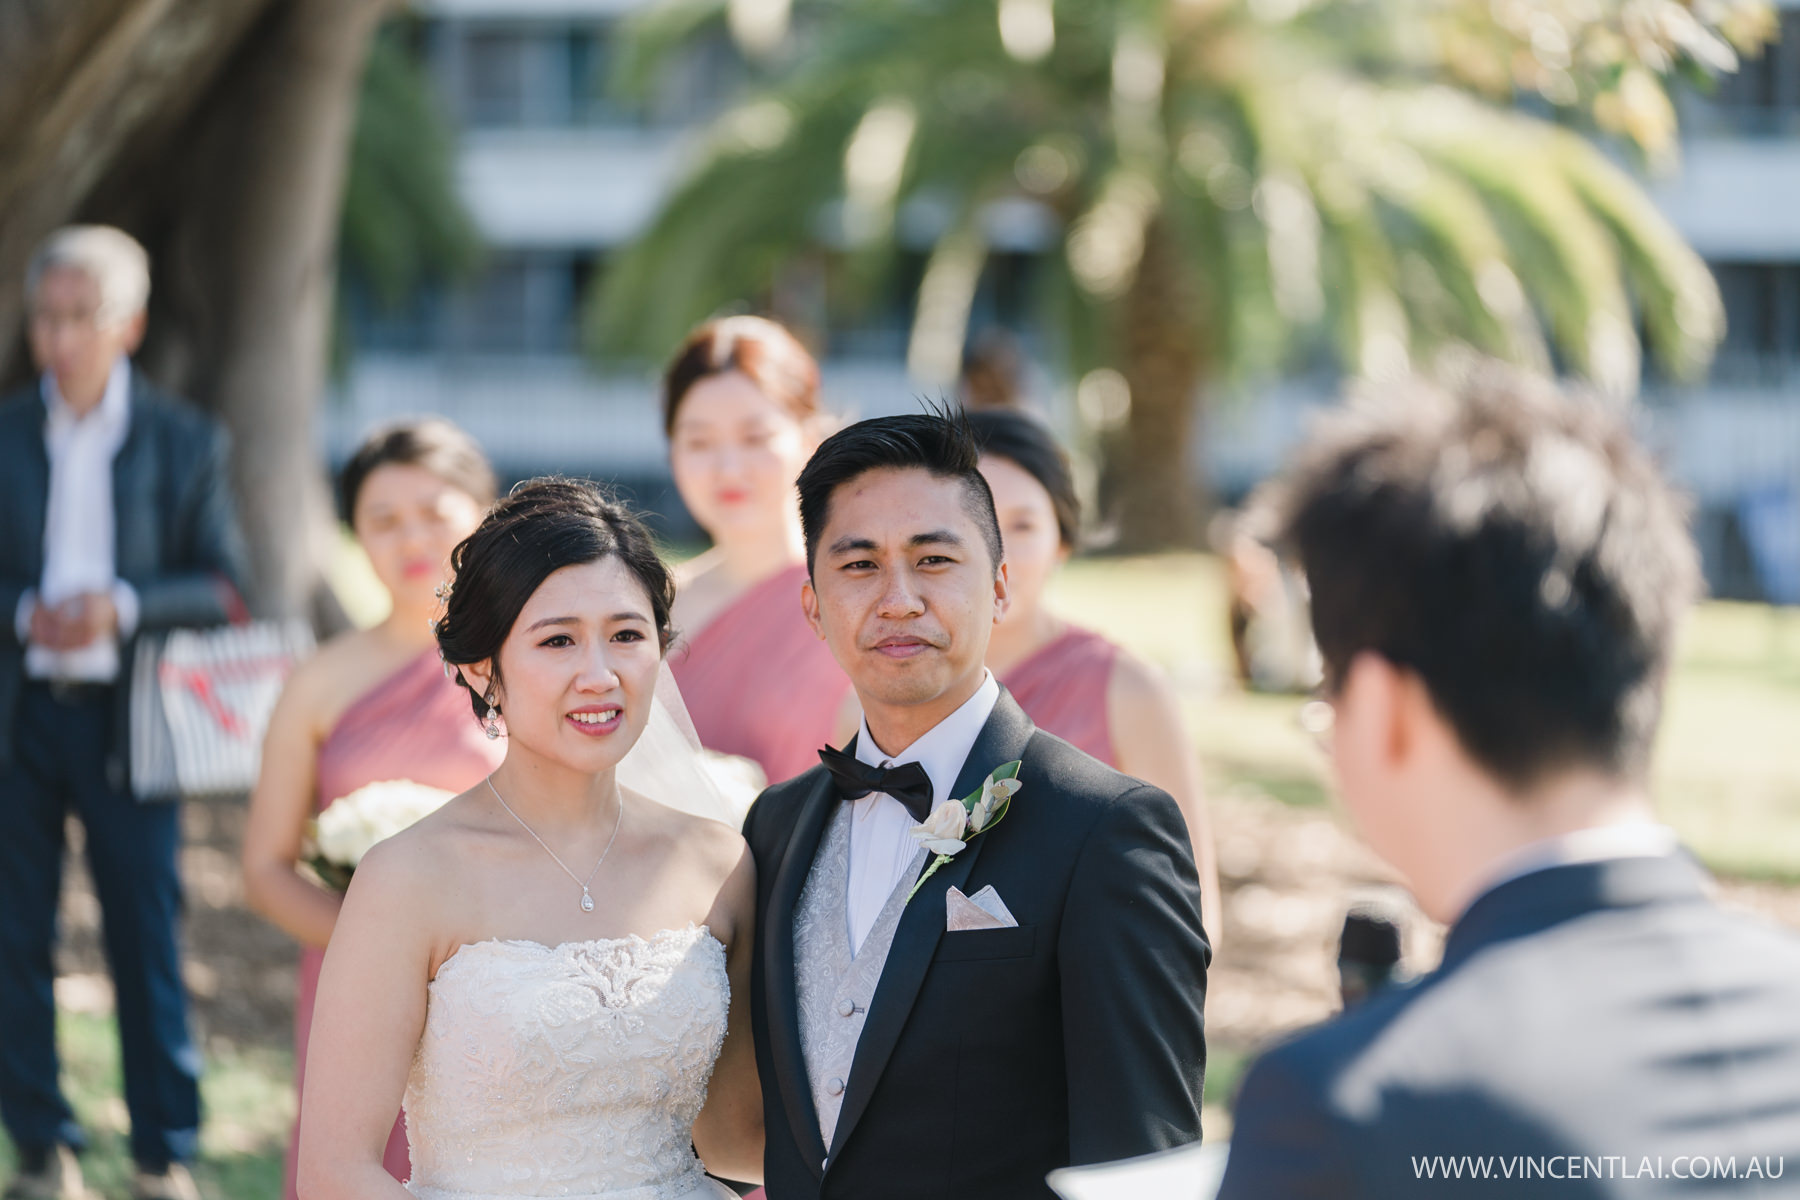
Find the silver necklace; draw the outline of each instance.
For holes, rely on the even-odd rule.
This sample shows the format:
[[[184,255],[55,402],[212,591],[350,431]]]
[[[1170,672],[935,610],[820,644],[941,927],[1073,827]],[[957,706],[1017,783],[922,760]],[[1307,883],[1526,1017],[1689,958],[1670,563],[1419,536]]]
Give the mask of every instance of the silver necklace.
[[[614,828],[607,844],[595,866],[585,881],[574,874],[563,861],[507,803],[497,790],[490,775],[486,781],[497,801],[546,852],[569,877],[581,886],[582,892],[580,907],[584,912],[594,912],[595,905],[589,890],[590,885],[612,848],[622,824],[623,806],[623,791],[619,796]]]

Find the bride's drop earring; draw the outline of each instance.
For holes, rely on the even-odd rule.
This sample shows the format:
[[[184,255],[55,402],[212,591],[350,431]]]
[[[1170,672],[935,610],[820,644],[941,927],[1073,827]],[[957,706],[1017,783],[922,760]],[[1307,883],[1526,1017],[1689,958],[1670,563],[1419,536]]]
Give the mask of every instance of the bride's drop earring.
[[[502,735],[499,723],[499,710],[495,702],[494,695],[491,690],[484,698],[487,708],[487,713],[483,723],[485,735],[490,740],[496,740]]]

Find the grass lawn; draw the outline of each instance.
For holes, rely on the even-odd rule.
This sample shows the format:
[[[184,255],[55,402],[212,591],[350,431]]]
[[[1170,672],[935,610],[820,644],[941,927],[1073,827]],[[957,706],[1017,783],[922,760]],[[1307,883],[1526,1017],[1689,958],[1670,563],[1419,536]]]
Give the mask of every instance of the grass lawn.
[[[1654,790],[1662,812],[1712,868],[1723,875],[1800,882],[1800,611],[1715,601],[1701,606],[1687,623],[1668,692],[1666,714],[1654,768]],[[1326,803],[1324,763],[1294,720],[1300,699],[1244,694],[1225,676],[1229,657],[1221,576],[1217,560],[1201,554],[1077,561],[1059,579],[1054,602],[1061,611],[1112,636],[1170,673],[1180,689],[1211,785],[1218,792],[1246,782],[1293,804]]]
[[[221,1200],[280,1200],[285,1153],[294,1110],[291,1053],[253,1049],[209,1052],[202,1084],[204,1119],[200,1160],[192,1168],[205,1195]],[[63,1085],[91,1142],[82,1164],[89,1187],[111,1198],[127,1195],[131,1168],[127,1113],[123,1102],[116,1025],[110,1017],[64,1012],[59,1017],[59,1043],[63,1057]],[[0,1182],[9,1179],[16,1163],[10,1144],[0,1136]]]

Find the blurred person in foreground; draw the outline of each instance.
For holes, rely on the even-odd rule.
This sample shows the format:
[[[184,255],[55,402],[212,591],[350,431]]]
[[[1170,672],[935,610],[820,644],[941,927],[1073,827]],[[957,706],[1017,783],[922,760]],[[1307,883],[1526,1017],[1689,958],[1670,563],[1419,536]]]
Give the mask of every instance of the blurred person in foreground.
[[[365,786],[394,780],[460,793],[482,780],[503,759],[504,747],[471,718],[466,692],[447,675],[432,627],[453,548],[474,531],[495,498],[495,476],[482,450],[468,434],[446,420],[427,418],[402,421],[374,430],[348,459],[340,478],[341,509],[393,605],[387,618],[369,629],[349,632],[328,643],[288,679],[265,736],[259,778],[252,797],[241,853],[249,905],[302,943],[295,1011],[296,1088],[303,1091],[310,1030],[323,955],[345,897],[298,870],[308,822],[332,804]],[[390,1174],[402,1182],[411,1174],[404,1122],[395,1121],[383,1157]],[[284,1197],[296,1200],[298,1122],[287,1157]]]
[[[702,743],[709,750],[754,760],[770,782],[786,779],[815,764],[818,747],[855,728],[849,681],[805,621],[799,593],[808,576],[794,482],[823,435],[818,366],[789,330],[762,317],[734,316],[708,322],[691,333],[666,370],[662,395],[672,474],[684,504],[713,543],[710,550],[677,568],[679,591],[673,615],[683,639],[669,659]]]
[[[58,1083],[52,958],[68,814],[81,818],[115,992],[136,1198],[196,1196],[185,1166],[197,1149],[199,1053],[190,1034],[177,928],[181,905],[179,804],[142,801],[129,780],[129,674],[136,637],[173,628],[219,625],[241,610],[242,545],[228,486],[226,436],[216,424],[154,387],[129,361],[144,335],[150,266],[141,246],[117,228],[64,228],[46,242],[30,263],[26,283],[30,345],[40,378],[0,405],[0,609],[11,617],[0,640],[0,1110],[21,1162],[8,1198],[87,1196],[75,1155],[85,1140]]]
[[[969,411],[966,418],[981,447],[980,469],[992,492],[1003,540],[1010,585],[1008,611],[993,629],[985,662],[1037,727],[1061,738],[1110,767],[1163,789],[1175,800],[1188,827],[1202,889],[1202,916],[1214,951],[1219,944],[1221,904],[1215,854],[1208,822],[1198,755],[1183,723],[1178,698],[1162,674],[1101,634],[1062,620],[1047,605],[1048,585],[1079,545],[1081,509],[1068,459],[1046,425],[1021,411]]]
[[[1800,1166],[1800,938],[1714,905],[1705,873],[1653,814],[1646,777],[1677,625],[1699,582],[1683,508],[1611,405],[1558,394],[1551,384],[1494,370],[1451,394],[1422,390],[1390,404],[1349,409],[1305,450],[1275,498],[1283,539],[1306,571],[1330,704],[1332,764],[1346,809],[1372,847],[1399,870],[1428,914],[1450,925],[1441,967],[1267,1053],[1245,1079],[1222,1197],[1239,1198],[1529,1195],[1638,1197],[1695,1194],[1693,1162],[1735,1157],[1738,1177],[1701,1183],[1707,1194],[1773,1196],[1795,1185],[1768,1181]]]

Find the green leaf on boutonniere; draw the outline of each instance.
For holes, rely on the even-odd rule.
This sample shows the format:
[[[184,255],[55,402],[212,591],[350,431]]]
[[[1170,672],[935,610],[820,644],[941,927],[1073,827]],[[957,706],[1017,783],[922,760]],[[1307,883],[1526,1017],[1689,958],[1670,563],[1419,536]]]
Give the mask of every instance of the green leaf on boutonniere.
[[[964,849],[971,838],[990,829],[1007,815],[1012,797],[1022,788],[1017,778],[1022,762],[1014,760],[994,769],[984,780],[981,788],[960,801],[946,801],[931,812],[925,821],[912,827],[909,833],[920,845],[937,854],[906,896],[907,903],[930,876]]]

